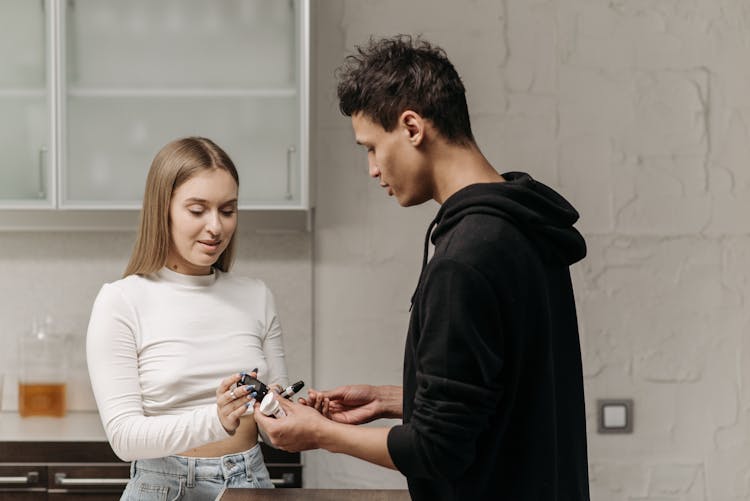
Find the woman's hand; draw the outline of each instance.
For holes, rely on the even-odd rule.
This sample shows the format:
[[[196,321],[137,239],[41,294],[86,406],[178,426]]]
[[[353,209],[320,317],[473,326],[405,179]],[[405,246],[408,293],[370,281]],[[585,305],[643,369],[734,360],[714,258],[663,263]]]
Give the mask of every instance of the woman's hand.
[[[222,425],[229,434],[234,434],[240,423],[240,418],[248,409],[252,410],[255,403],[255,397],[257,394],[253,385],[236,388],[236,383],[241,379],[242,375],[238,373],[222,380],[216,391],[217,412]],[[256,377],[256,373],[250,373],[251,376]]]

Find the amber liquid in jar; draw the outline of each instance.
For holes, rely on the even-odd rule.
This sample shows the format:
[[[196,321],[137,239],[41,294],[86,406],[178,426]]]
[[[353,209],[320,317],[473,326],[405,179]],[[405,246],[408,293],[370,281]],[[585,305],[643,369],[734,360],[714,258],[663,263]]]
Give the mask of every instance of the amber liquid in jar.
[[[66,383],[19,383],[18,387],[19,397],[19,413],[21,417],[38,416],[44,416],[61,417],[65,416],[66,406]]]

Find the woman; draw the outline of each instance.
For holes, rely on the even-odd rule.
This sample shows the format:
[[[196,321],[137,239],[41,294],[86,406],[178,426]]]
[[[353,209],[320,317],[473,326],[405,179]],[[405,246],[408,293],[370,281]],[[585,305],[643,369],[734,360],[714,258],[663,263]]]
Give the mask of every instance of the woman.
[[[251,386],[235,388],[242,374],[227,375],[244,367],[257,367],[258,377],[269,385],[288,385],[281,331],[271,291],[259,280],[239,278],[228,273],[234,253],[234,236],[237,224],[238,174],[231,160],[223,150],[207,138],[191,137],[170,142],[156,155],[148,174],[138,237],[123,279],[103,286],[93,306],[87,337],[87,357],[91,382],[105,431],[115,453],[125,461],[132,461],[131,478],[121,499],[214,499],[224,487],[272,487],[257,440],[258,430],[252,415],[254,391]]]

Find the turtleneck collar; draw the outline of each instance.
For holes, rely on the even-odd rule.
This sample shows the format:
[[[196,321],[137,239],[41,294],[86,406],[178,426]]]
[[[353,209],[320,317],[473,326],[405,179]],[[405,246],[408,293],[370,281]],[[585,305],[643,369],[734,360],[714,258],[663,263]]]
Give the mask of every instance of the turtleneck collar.
[[[213,268],[211,268],[211,273],[207,275],[188,275],[176,272],[166,267],[164,267],[155,273],[159,279],[169,282],[196,287],[203,287],[211,285],[216,281],[219,272]]]

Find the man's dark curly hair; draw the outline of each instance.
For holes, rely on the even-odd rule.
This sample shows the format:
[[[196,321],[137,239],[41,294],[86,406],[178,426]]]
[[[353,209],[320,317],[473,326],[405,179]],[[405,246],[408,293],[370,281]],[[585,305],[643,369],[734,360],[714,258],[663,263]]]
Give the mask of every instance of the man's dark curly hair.
[[[456,70],[448,59],[444,50],[423,40],[406,35],[399,35],[391,38],[371,39],[367,45],[356,47],[356,53],[347,57],[343,65],[336,72],[339,82],[337,89],[340,111],[348,117],[360,112],[389,132],[394,129],[402,112],[408,109],[431,121],[442,136],[451,143],[466,145],[474,143],[465,95],[465,88]]]

